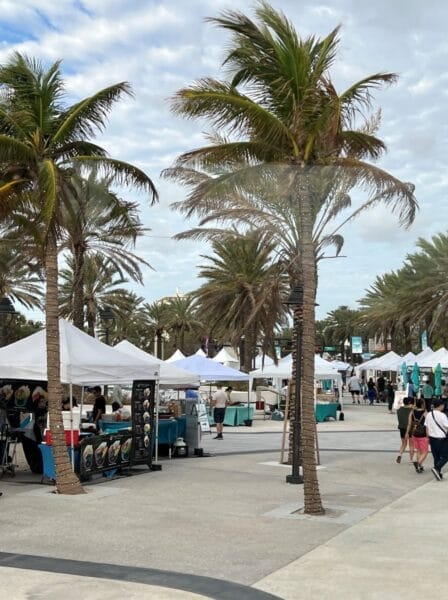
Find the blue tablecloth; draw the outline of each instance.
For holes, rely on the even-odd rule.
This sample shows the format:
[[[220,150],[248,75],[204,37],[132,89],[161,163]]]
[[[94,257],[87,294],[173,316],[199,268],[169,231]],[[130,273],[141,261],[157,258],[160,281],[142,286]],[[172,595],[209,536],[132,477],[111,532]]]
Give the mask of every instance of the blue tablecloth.
[[[158,443],[161,444],[168,444],[172,445],[176,440],[176,438],[180,437],[184,438],[186,429],[186,418],[187,417],[183,416],[176,419],[166,419],[159,420]]]
[[[43,468],[43,477],[47,477],[48,479],[55,480],[56,476],[54,460],[53,449],[51,445],[39,444],[39,448],[41,452],[42,456]],[[80,454],[79,450],[74,450],[74,461],[75,471],[79,473],[79,466]],[[71,458],[72,449],[68,445],[67,450]]]
[[[243,425],[245,420],[253,418],[254,409],[252,407],[248,408],[246,404],[243,406],[230,406],[226,407],[226,409],[224,421],[224,425],[231,426],[238,426]],[[214,423],[213,414],[209,416],[209,421],[212,426]]]
[[[315,416],[317,422],[322,422],[329,418],[337,419],[337,412],[338,402],[330,402],[328,403],[317,403],[315,407]]]

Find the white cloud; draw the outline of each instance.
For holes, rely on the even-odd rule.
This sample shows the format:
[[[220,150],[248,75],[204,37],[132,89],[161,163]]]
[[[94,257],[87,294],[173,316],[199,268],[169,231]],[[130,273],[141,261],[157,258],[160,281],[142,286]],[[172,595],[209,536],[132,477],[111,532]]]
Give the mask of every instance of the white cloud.
[[[184,197],[185,190],[159,179],[160,171],[170,165],[178,154],[201,144],[206,124],[183,120],[170,114],[169,99],[177,89],[204,75],[222,76],[221,64],[228,38],[225,33],[204,22],[204,17],[216,15],[226,7],[248,12],[255,6],[252,0],[106,0],[20,0],[2,0],[1,26],[4,40],[0,48],[0,62],[14,49],[38,56],[47,61],[63,58],[70,101],[76,100],[112,83],[125,80],[131,82],[136,97],[123,99],[113,110],[107,130],[97,139],[112,155],[135,163],[148,172],[160,189],[160,204],[149,209],[140,195],[125,190],[123,196],[141,198],[143,219],[156,236],[169,236],[193,225],[169,210],[169,204]],[[340,52],[333,75],[339,90],[367,74],[392,70],[401,74],[398,84],[375,95],[384,112],[380,135],[386,139],[389,151],[379,164],[404,180],[414,182],[421,209],[414,226],[408,231],[398,230],[395,217],[380,208],[371,211],[345,230],[347,258],[327,261],[321,266],[319,311],[323,313],[339,304],[353,305],[376,274],[398,266],[419,235],[430,235],[445,228],[448,216],[448,184],[445,161],[448,124],[445,117],[448,79],[445,73],[448,51],[445,28],[448,21],[448,6],[438,1],[408,0],[405,11],[401,2],[344,0],[326,0],[316,4],[310,0],[297,4],[296,0],[273,0],[272,4],[286,13],[302,34],[325,34],[342,23]],[[138,249],[158,271],[145,271],[146,287],[137,292],[151,299],[171,293],[178,286],[187,291],[195,287],[199,254],[207,251],[207,245],[191,242],[178,242],[162,237],[148,237],[138,242]]]

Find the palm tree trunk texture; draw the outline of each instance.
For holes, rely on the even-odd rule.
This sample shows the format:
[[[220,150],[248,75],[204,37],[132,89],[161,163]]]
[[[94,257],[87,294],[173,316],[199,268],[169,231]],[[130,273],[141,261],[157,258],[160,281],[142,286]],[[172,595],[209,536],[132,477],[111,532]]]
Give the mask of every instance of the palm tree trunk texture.
[[[252,358],[256,341],[256,336],[253,328],[249,328],[249,329],[245,331],[244,343],[243,348],[244,348],[243,365],[243,372],[249,373],[252,369]]]
[[[60,372],[60,347],[58,301],[58,280],[57,247],[54,234],[50,233],[47,246],[45,262],[46,280],[46,344],[48,391],[48,404],[52,442],[56,474],[56,485],[58,493],[65,494],[78,494],[84,491],[77,477],[73,472],[67,449],[61,409],[62,390]]]
[[[73,306],[73,324],[81,330],[84,330],[84,277],[83,273],[84,269],[84,254],[81,248],[77,247],[73,251],[74,261],[74,275],[73,296],[72,300]]]
[[[304,486],[304,513],[309,514],[325,514],[320,494],[317,474],[316,451],[316,438],[314,399],[314,379],[315,331],[315,304],[317,279],[316,270],[315,252],[313,238],[313,224],[311,199],[303,185],[299,198],[300,205],[302,250],[301,257],[304,290],[303,303],[302,345],[302,388],[301,392],[302,404],[302,433],[301,437]]]

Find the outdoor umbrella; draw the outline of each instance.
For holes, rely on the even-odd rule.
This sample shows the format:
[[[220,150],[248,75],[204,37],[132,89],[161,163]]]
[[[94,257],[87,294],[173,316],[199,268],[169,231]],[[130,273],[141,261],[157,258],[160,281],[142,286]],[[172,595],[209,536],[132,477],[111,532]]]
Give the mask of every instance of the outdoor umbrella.
[[[438,363],[435,368],[434,371],[434,394],[437,396],[441,396],[442,392],[441,386],[442,374],[442,368],[440,363]]]
[[[416,393],[418,392],[420,381],[419,367],[417,363],[414,363],[414,364],[411,375],[411,380],[414,386]]]
[[[408,379],[407,378],[407,366],[406,362],[403,362],[401,366],[401,371],[402,387],[404,391],[406,388]]]

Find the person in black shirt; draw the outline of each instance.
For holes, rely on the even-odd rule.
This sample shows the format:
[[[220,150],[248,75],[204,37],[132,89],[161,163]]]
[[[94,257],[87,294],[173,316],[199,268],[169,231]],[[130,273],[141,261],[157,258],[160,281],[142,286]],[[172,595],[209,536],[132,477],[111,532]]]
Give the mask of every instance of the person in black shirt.
[[[93,393],[95,398],[92,417],[94,423],[97,431],[99,431],[99,421],[102,417],[102,415],[106,413],[106,401],[102,393],[100,385],[93,388]]]

